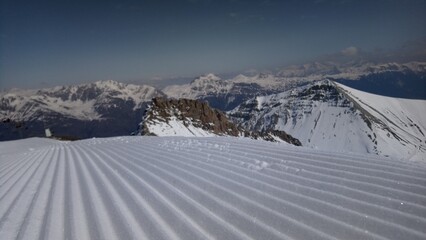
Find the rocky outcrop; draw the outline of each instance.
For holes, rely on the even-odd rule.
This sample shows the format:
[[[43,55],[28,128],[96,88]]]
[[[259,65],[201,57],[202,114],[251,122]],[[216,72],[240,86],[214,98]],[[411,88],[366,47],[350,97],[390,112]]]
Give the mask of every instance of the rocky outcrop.
[[[151,104],[144,115],[140,130],[141,135],[172,136],[222,136],[245,137],[256,139],[261,139],[276,142],[283,141],[297,146],[301,146],[300,141],[282,131],[276,131],[250,132],[238,127],[232,122],[227,117],[224,113],[216,109],[211,108],[208,103],[197,100],[185,99],[168,99],[161,97],[153,98]]]
[[[185,127],[189,127],[190,125],[196,128],[199,128],[209,133],[216,135],[223,135],[238,136],[240,131],[238,129],[235,124],[229,121],[225,114],[218,110],[210,108],[207,102],[202,102],[197,100],[185,99],[168,99],[160,97],[152,99],[152,104],[145,114],[143,124],[142,131],[142,135],[157,134],[150,129],[150,125],[161,122],[169,123],[173,119],[177,121],[182,122]]]
[[[279,141],[283,141],[291,144],[297,146],[302,146],[301,142],[297,139],[295,138],[283,131],[275,130],[270,130],[266,131],[260,132],[255,132],[245,131],[245,136],[248,137],[255,139],[262,139],[266,141],[276,142]]]

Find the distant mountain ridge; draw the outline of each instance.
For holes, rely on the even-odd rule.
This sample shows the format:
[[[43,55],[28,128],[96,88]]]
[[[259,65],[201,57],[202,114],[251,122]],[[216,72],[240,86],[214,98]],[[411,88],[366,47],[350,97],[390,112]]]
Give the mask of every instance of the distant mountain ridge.
[[[292,66],[272,72],[247,75],[240,74],[230,79],[223,79],[213,74],[208,74],[198,77],[188,84],[168,86],[161,91],[150,86],[119,83],[111,80],[73,86],[65,86],[36,90],[16,90],[0,93],[0,140],[7,140],[45,135],[44,129],[49,128],[55,136],[66,136],[74,138],[106,137],[135,134],[145,111],[154,97],[166,97],[177,100],[183,98],[208,102],[208,106],[229,113],[240,134],[244,131],[250,132],[252,138],[260,138],[272,140],[286,136],[277,131],[283,131],[300,140],[302,145],[314,148],[387,155],[407,159],[423,159],[426,131],[422,113],[412,117],[411,109],[421,113],[426,112],[424,101],[387,98],[365,97],[352,96],[349,92],[356,92],[355,88],[345,93],[345,85],[331,84],[331,80],[349,85],[372,81],[371,86],[378,82],[377,87],[382,93],[388,90],[395,93],[397,88],[403,95],[417,96],[415,92],[424,92],[426,62],[376,64],[365,62],[346,64],[338,64],[330,62],[317,62],[302,65]],[[185,126],[194,116],[182,122],[177,113],[169,116],[174,118],[179,126],[194,127],[196,132],[206,127],[205,123],[198,125],[194,122]],[[377,106],[373,104],[385,100],[393,104],[386,108],[384,104]],[[223,132],[214,135],[234,135]],[[188,106],[198,108],[187,101]],[[407,84],[414,81],[422,84]]]
[[[299,86],[305,85],[313,81],[324,80],[331,80],[340,82],[360,90],[387,96],[414,99],[426,99],[426,62],[393,63],[377,64],[369,62],[355,62],[344,64],[332,62],[315,62],[301,65],[295,65],[280,69],[274,73],[258,73],[252,76],[248,76],[241,74],[229,79],[223,79],[213,74],[207,74],[194,79],[191,83],[180,85],[170,85],[162,90],[169,97],[178,99],[179,98],[199,99],[208,101],[212,107],[225,111],[231,110],[248,99],[258,96],[266,95],[283,92]]]
[[[165,96],[162,92],[150,86],[127,84],[110,80],[72,86],[63,86],[45,89],[13,91],[0,94],[0,117],[1,123],[0,139],[4,140],[35,136],[44,136],[44,128],[50,128],[56,135],[69,136],[77,138],[84,138],[98,136],[105,136],[127,135],[134,131],[140,119],[148,101],[157,96]]]

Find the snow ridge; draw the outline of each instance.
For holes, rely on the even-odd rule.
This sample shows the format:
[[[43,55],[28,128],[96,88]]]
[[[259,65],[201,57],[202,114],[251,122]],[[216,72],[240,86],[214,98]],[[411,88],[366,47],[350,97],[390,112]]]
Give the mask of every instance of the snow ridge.
[[[320,152],[309,149],[274,143],[227,137],[202,138],[159,137],[118,137],[72,142],[62,142],[37,138],[0,143],[0,235],[4,240],[13,239],[426,239],[426,210],[426,165],[381,158],[370,155],[356,155]]]

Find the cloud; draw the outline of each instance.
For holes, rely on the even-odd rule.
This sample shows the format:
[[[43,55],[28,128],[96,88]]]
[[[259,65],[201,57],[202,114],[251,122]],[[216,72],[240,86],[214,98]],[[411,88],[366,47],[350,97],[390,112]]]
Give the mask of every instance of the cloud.
[[[229,17],[233,18],[237,18],[238,17],[238,13],[232,12],[228,14],[229,16]]]
[[[340,51],[335,53],[327,54],[314,59],[316,61],[330,61],[343,63],[347,62],[356,61],[367,61],[379,63],[392,62],[404,63],[408,62],[417,61],[426,61],[426,38],[419,39],[408,41],[401,45],[395,48],[388,49],[382,48],[377,48],[370,51],[364,51],[356,46],[351,46]]]
[[[354,56],[358,55],[359,51],[357,47],[351,46],[347,48],[346,48],[342,50],[341,49],[341,54],[345,56]]]

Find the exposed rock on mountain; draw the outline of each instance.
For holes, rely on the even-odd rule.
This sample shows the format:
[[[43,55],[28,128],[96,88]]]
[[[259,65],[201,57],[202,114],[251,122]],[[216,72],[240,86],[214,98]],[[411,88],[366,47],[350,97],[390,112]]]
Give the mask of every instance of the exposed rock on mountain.
[[[142,125],[142,135],[149,135],[168,136],[172,135],[203,136],[224,135],[237,136],[241,133],[234,124],[228,120],[224,113],[215,109],[210,108],[208,103],[195,100],[185,99],[176,99],[154,98],[152,101],[152,105],[147,111],[144,117]]]
[[[261,139],[269,141],[284,141],[294,145],[300,146],[301,142],[282,131],[273,131],[251,132],[238,128],[235,124],[228,120],[227,116],[221,111],[211,108],[208,103],[197,100],[185,99],[176,99],[154,98],[151,106],[147,109],[140,126],[140,131],[142,135],[171,136],[223,136],[246,137],[257,139]]]

